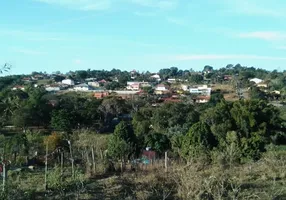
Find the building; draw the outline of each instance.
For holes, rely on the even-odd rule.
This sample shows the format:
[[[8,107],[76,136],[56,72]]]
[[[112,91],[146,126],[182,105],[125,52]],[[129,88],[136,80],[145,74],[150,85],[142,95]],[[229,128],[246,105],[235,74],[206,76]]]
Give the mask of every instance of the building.
[[[101,99],[105,97],[110,95],[110,93],[105,91],[97,91],[99,92],[95,92],[93,96],[98,99]]]
[[[211,88],[210,88],[206,85],[202,85],[204,86],[193,87],[189,88],[190,95],[191,94],[195,94],[199,95],[210,96],[211,94]]]
[[[114,91],[114,93],[115,93],[117,97],[121,97],[123,99],[131,99],[138,95],[140,93],[137,91],[128,91],[125,90],[121,91]]]
[[[13,87],[12,90],[20,90],[24,91],[25,89],[26,88],[22,85],[17,85]]]
[[[232,75],[224,75],[224,80],[227,81],[232,80]]]
[[[262,79],[254,78],[249,80],[251,82],[255,82],[253,83],[258,84],[264,81]]]
[[[47,85],[45,89],[47,89],[45,90],[49,92],[53,92],[60,91],[62,88],[61,89],[60,85],[54,84],[50,85]]]
[[[96,87],[100,87],[100,86],[99,82],[95,81],[91,81],[87,83],[89,86]]]
[[[76,84],[75,83],[72,79],[66,79],[62,80],[62,83],[68,85],[72,86]]]
[[[87,91],[91,90],[91,87],[87,84],[84,83],[84,84],[75,85],[73,89],[76,91]]]
[[[165,94],[171,92],[169,90],[169,86],[162,84],[158,84],[155,89],[155,94]]]
[[[167,82],[172,83],[176,83],[176,79],[172,78],[169,78],[167,81]]]
[[[210,96],[197,96],[197,97],[193,99],[195,103],[205,103],[209,102],[210,98]]]
[[[181,85],[181,89],[184,91],[189,91],[189,86],[187,85]]]
[[[257,87],[262,88],[268,88],[268,83],[265,81],[263,81],[259,83],[258,82]]]
[[[159,82],[160,80],[161,82],[161,79],[159,75],[157,74],[153,75],[149,78],[154,79]]]

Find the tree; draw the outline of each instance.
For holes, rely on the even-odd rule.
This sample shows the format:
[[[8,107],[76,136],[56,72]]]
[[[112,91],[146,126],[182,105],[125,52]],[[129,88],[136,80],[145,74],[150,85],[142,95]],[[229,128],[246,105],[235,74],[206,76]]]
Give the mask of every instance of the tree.
[[[217,146],[217,141],[215,137],[212,133],[209,126],[206,123],[202,122],[198,122],[192,126],[189,131],[183,139],[182,145],[182,149],[181,156],[182,154],[183,158],[188,159],[192,156],[198,156],[197,153],[207,151],[212,149],[212,148]]]
[[[73,117],[72,117],[70,112],[64,109],[60,109],[62,110],[55,110],[52,112],[51,123],[51,127],[56,130],[69,132],[70,131],[71,131],[74,126]]]
[[[125,161],[129,158],[130,158],[132,154],[136,154],[136,138],[131,127],[126,123],[128,122],[121,121],[116,127],[114,131],[114,133],[110,139],[108,145],[108,155],[109,155],[113,158],[119,160],[121,160],[122,168],[123,169]]]
[[[128,106],[126,103],[126,101],[117,97],[110,97],[105,99],[104,99],[99,107],[99,109],[103,115],[104,117],[104,122],[108,125],[110,125],[112,120],[114,117],[118,117],[122,114],[126,113],[128,110]]]
[[[252,87],[250,87],[249,94],[249,95],[251,99],[264,100],[266,99],[266,97],[265,93],[261,91],[258,87],[254,86]]]
[[[119,159],[121,162],[121,169],[123,172],[124,164],[128,158],[128,156],[131,151],[130,146],[126,141],[122,139],[118,136],[113,134],[109,140],[108,145],[108,155],[112,158],[118,161]]]
[[[152,147],[150,148],[161,154],[169,149],[170,149],[171,145],[170,141],[166,135],[159,133],[151,133],[147,135],[145,139],[145,146],[148,147]]]
[[[203,76],[199,74],[191,74],[190,78],[189,76],[189,81],[192,83],[198,84],[202,82],[203,80]]]

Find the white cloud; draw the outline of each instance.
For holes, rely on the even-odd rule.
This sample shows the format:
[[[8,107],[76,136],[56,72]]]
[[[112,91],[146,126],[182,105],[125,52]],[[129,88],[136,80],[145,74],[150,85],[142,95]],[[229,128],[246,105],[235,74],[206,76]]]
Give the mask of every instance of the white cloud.
[[[33,0],[35,1],[44,3],[57,5],[66,7],[74,9],[85,10],[85,11],[98,10],[106,10],[112,7],[112,6],[115,7],[115,4],[122,3],[129,4],[133,4],[145,7],[157,8],[163,10],[168,10],[176,8],[179,0],[124,0],[120,1],[116,0]]]
[[[176,18],[172,17],[168,17],[166,18],[168,22],[178,25],[182,26],[186,26],[187,24],[187,22],[183,19]]]
[[[147,12],[135,11],[133,14],[137,16],[147,17],[151,17],[156,16],[156,13],[152,12]]]
[[[244,59],[263,60],[286,60],[286,57],[279,57],[265,56],[253,55],[235,54],[192,54],[190,55],[177,55],[169,57],[170,58],[173,60],[182,61],[201,60],[215,60],[240,59]]]
[[[148,7],[158,8],[164,10],[168,10],[176,8],[178,4],[178,0],[126,0],[129,1],[131,3],[133,3],[141,6]]]
[[[15,53],[20,53],[26,55],[42,55],[46,54],[46,52],[38,51],[39,50],[34,50],[22,48],[11,48],[11,51]]]
[[[273,41],[286,40],[286,33],[277,31],[256,31],[252,32],[242,33],[238,34],[238,37],[243,38],[251,38],[265,40],[269,41]]]
[[[281,46],[277,47],[277,49],[284,50],[286,50],[286,46]]]
[[[76,59],[72,62],[78,65],[80,65],[82,62],[82,60],[80,59]]]
[[[49,4],[53,4],[71,8],[73,9],[86,10],[84,11],[97,10],[105,10],[110,8],[111,4],[111,0],[33,0],[36,1]]]
[[[285,13],[283,8],[284,6],[285,9],[286,5],[284,0],[279,0],[276,3],[268,0],[218,0],[222,5],[226,7],[226,11],[230,13],[242,14],[252,16],[260,16],[277,17],[281,17],[285,16]]]

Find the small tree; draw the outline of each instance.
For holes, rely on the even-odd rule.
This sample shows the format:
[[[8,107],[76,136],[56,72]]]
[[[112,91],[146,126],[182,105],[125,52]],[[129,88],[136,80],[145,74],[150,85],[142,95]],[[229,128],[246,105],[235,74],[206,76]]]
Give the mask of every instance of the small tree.
[[[66,110],[62,109],[63,110],[57,110],[52,112],[51,125],[55,130],[64,131],[68,132],[72,130],[72,127],[73,125],[71,113]]]

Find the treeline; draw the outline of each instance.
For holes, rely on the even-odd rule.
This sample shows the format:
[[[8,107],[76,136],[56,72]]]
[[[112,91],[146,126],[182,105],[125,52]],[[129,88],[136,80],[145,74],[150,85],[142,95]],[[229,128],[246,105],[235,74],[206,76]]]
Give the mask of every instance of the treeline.
[[[236,145],[244,157],[259,158],[260,153],[264,150],[266,144],[272,143],[279,144],[285,144],[285,129],[286,125],[284,120],[280,117],[284,113],[280,113],[279,109],[262,100],[244,100],[233,102],[226,102],[220,94],[213,95],[209,103],[202,105],[194,105],[188,102],[172,103],[161,104],[161,106],[154,107],[149,99],[139,98],[130,100],[126,100],[113,96],[100,100],[90,96],[82,96],[76,93],[69,93],[61,95],[49,94],[42,88],[29,87],[26,91],[16,90],[17,91],[6,90],[0,93],[0,108],[1,126],[13,125],[24,130],[32,126],[42,127],[52,131],[63,131],[70,133],[76,129],[90,129],[97,132],[110,133],[115,129],[114,140],[130,147],[130,153],[121,155],[128,155],[148,146],[161,153],[170,150],[175,154],[184,158],[193,157],[198,148],[202,151],[210,150],[215,148],[223,150],[228,145]]]

